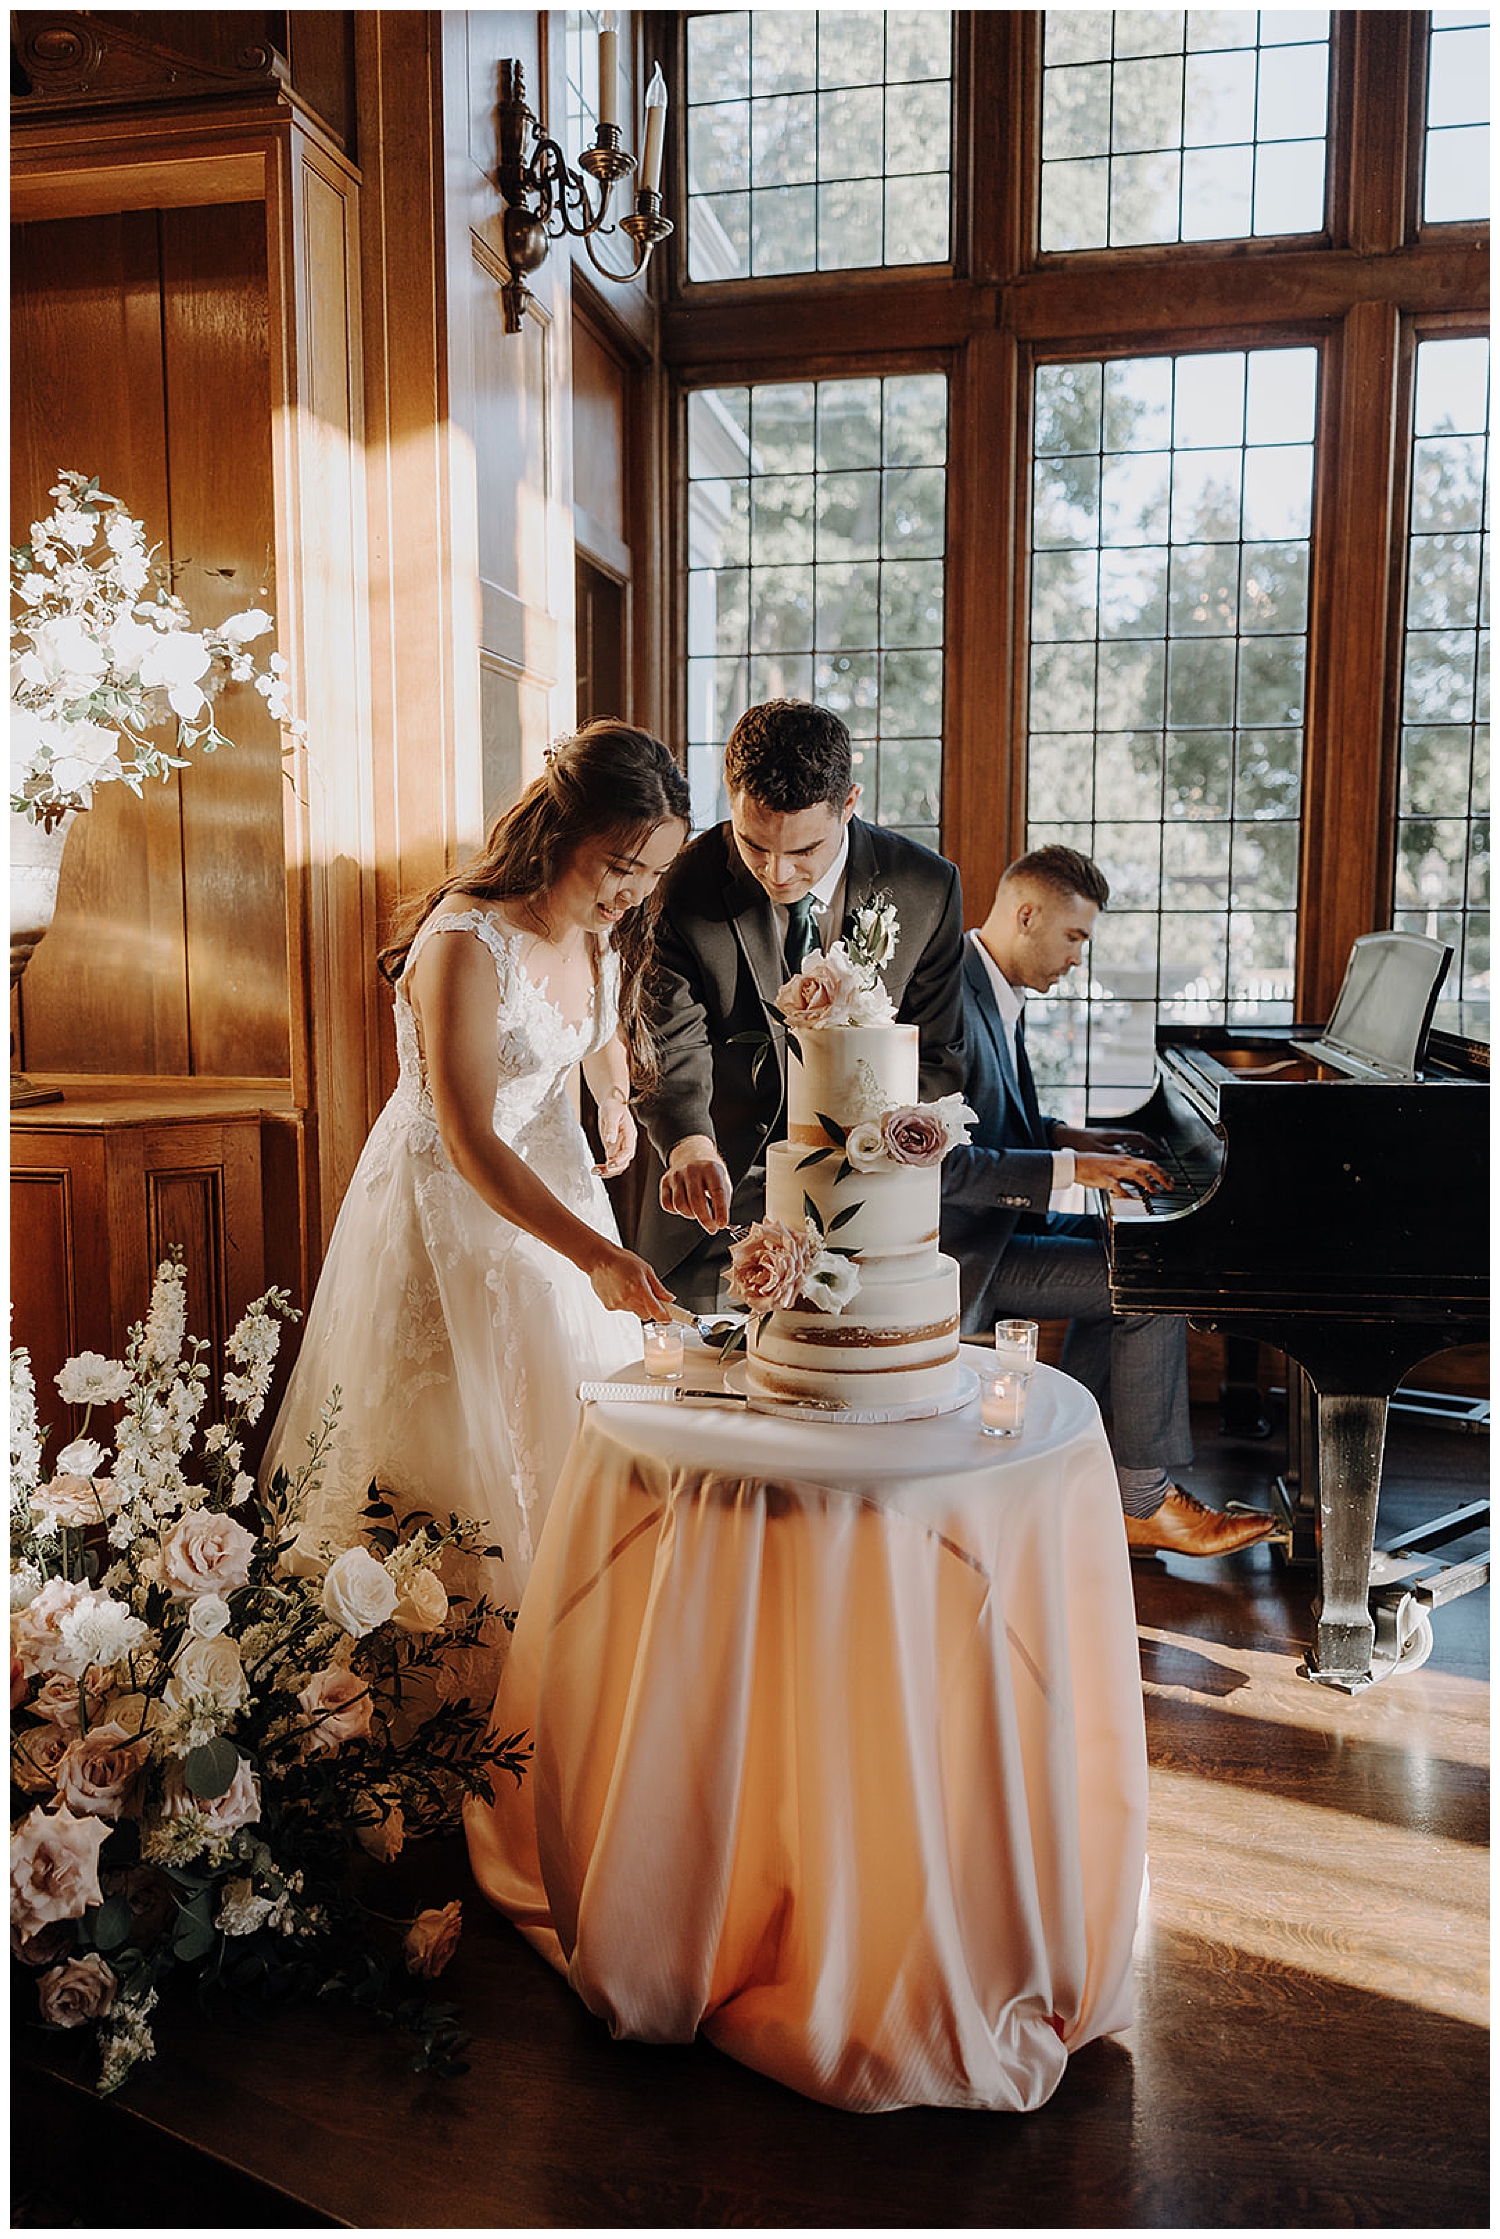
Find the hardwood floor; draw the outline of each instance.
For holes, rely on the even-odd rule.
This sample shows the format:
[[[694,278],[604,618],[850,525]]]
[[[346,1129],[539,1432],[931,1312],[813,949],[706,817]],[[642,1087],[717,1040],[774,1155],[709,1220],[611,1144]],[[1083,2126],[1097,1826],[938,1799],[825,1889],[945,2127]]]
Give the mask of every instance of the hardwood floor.
[[[400,2044],[319,2010],[213,2031],[184,2008],[161,2027],[162,2054],[113,2105],[91,2100],[83,2046],[22,2031],[12,2137],[16,2225],[181,2228],[681,2227],[736,2224],[783,2228],[1482,2228],[1488,2226],[1487,1900],[1488,1590],[1439,1610],[1429,1664],[1351,1700],[1295,1675],[1308,1627],[1309,1583],[1257,1548],[1223,1561],[1146,1560],[1133,1565],[1152,1768],[1151,1887],[1139,1944],[1137,2018],[1129,2031],[1080,2051],[1048,2106],[1023,2118],[932,2110],[859,2118],[808,2103],[702,2045],[657,2048],[615,2042],[504,1921],[471,1896],[460,1954],[445,1980],[474,2034],[471,2073],[445,2086],[409,2074]],[[1488,1483],[1486,1438],[1400,1423],[1391,1434],[1380,1538],[1479,1495]],[[1262,1498],[1275,1451],[1221,1440],[1204,1416],[1191,1486],[1209,1499]],[[451,1852],[409,1875],[415,1901],[439,1904],[464,1887],[462,1859]]]

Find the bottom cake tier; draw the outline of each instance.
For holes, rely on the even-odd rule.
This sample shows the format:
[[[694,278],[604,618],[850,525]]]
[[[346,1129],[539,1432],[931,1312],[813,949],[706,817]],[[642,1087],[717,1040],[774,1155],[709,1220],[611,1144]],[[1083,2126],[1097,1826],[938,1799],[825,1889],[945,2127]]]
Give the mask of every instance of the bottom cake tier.
[[[860,1262],[861,1288],[842,1316],[800,1309],[777,1309],[753,1327],[747,1350],[747,1389],[758,1397],[791,1402],[804,1398],[842,1400],[852,1408],[877,1408],[929,1401],[952,1393],[959,1381],[959,1281],[957,1264],[948,1256],[931,1252],[917,1267],[898,1261]]]

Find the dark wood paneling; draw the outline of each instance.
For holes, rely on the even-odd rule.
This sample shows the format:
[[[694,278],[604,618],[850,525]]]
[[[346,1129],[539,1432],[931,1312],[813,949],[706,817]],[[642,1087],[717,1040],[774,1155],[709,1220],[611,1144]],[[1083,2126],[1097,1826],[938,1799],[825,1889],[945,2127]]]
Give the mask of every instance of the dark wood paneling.
[[[67,1356],[84,1348],[121,1358],[130,1329],[147,1311],[155,1269],[177,1244],[185,1263],[189,1335],[207,1341],[215,1390],[225,1367],[224,1343],[248,1303],[267,1287],[267,1182],[275,1192],[270,1221],[276,1259],[270,1278],[305,1296],[296,1261],[297,1126],[284,1089],[271,1082],[203,1083],[142,1078],[103,1085],[75,1076],[59,1079],[64,1101],[15,1115],[12,1131],[13,1341],[30,1348],[44,1419],[62,1439],[80,1426],[57,1399],[51,1381]],[[262,1129],[276,1145],[263,1175]]]
[[[47,493],[63,467],[92,474],[145,522],[148,537],[166,545],[169,517],[157,220],[150,212],[22,226],[15,233],[13,273],[13,525],[18,541],[51,503]],[[25,1062],[45,1070],[187,1070],[187,1034],[180,889],[169,868],[178,849],[176,783],[171,781],[138,800],[122,785],[100,788],[94,809],[79,819],[68,842],[54,926],[27,970],[20,1001]]]
[[[252,604],[276,610],[264,215],[258,204],[162,212],[162,327],[170,446],[172,539],[178,589],[196,623],[211,625]],[[290,1070],[280,734],[251,685],[226,686],[215,713],[232,747],[182,773],[182,870],[188,987],[190,1071],[214,1076],[283,1075]],[[252,648],[262,668],[275,640],[267,636]]]
[[[130,214],[27,225],[16,232],[13,349],[14,534],[24,537],[62,466],[93,474],[140,517],[198,623],[275,597],[268,577],[273,543],[264,223],[258,204]],[[219,707],[221,725],[236,746],[164,782],[148,780],[141,800],[120,784],[104,786],[70,835],[54,924],[28,968],[21,992],[21,1048],[32,1069],[61,1072],[284,1075],[290,1067],[279,734],[250,686],[229,687]]]

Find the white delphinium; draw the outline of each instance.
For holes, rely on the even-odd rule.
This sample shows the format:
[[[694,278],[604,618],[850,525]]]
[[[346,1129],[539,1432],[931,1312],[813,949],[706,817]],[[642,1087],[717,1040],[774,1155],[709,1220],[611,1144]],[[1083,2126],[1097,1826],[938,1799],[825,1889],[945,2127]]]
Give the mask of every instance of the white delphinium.
[[[39,1481],[41,1469],[42,1441],[37,1415],[34,1383],[28,1350],[16,1347],[11,1354],[10,1387],[10,1429],[11,1495],[13,1507],[25,1513]]]

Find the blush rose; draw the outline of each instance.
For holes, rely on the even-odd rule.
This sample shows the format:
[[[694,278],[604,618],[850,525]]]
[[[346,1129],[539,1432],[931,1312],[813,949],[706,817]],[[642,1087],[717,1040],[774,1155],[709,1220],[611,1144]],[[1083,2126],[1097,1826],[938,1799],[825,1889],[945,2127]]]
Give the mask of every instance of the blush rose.
[[[745,1236],[731,1246],[728,1293],[753,1309],[791,1308],[801,1294],[803,1282],[816,1254],[806,1237],[797,1234],[783,1223],[769,1219],[753,1224]]]
[[[110,1719],[72,1740],[58,1763],[56,1773],[57,1795],[71,1810],[113,1820],[119,1817],[150,1751],[149,1739],[132,1739],[121,1725]]]
[[[407,1971],[422,1979],[431,1979],[440,1974],[452,1958],[461,1934],[461,1902],[454,1899],[441,1909],[426,1909],[418,1915],[407,1932],[403,1947]]]
[[[105,2017],[112,2008],[119,1982],[109,1964],[96,1953],[88,1953],[49,1970],[38,1981],[38,2002],[43,2021],[67,2029]]]
[[[316,1672],[299,1694],[297,1700],[314,1725],[303,1744],[310,1755],[330,1753],[346,1741],[361,1738],[369,1732],[374,1707],[367,1682],[347,1669],[332,1667]]]
[[[256,1542],[253,1534],[232,1518],[206,1509],[193,1509],[181,1516],[162,1544],[162,1572],[164,1584],[178,1594],[221,1596],[248,1583],[249,1566]]]
[[[882,1136],[891,1158],[902,1165],[929,1167],[940,1163],[949,1145],[948,1131],[939,1115],[930,1109],[913,1106],[896,1108],[883,1115]]]
[[[91,1815],[76,1816],[63,1804],[54,1811],[34,1809],[13,1836],[11,1867],[11,1921],[28,1938],[51,1922],[78,1919],[87,1906],[101,1901],[98,1873],[98,1854],[110,1831],[108,1824]]]

